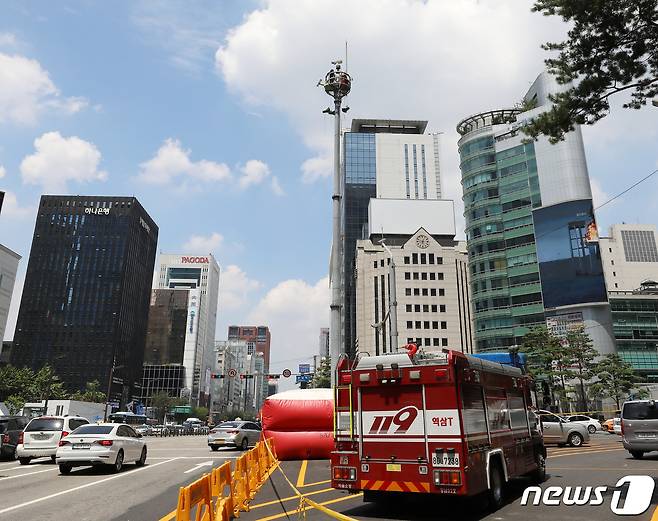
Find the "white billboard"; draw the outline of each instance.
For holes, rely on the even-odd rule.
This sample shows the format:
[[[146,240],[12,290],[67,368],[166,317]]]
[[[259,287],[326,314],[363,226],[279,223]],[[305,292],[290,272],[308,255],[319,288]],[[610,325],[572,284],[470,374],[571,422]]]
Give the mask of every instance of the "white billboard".
[[[450,200],[398,199],[385,199],[371,198],[369,205],[369,211],[368,232],[370,236],[378,234],[412,235],[421,227],[432,235],[443,235],[452,237],[456,234],[454,211],[454,202]]]

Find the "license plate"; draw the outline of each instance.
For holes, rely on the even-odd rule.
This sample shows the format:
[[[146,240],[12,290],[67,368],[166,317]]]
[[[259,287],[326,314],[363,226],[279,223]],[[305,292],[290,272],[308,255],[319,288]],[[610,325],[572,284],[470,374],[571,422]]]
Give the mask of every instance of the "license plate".
[[[86,443],[80,443],[76,444],[73,444],[73,449],[82,449],[80,450],[86,449],[90,449],[91,445],[92,444]]]
[[[220,439],[216,439],[211,442],[211,443],[215,445],[223,445],[225,442],[225,440]]]
[[[656,438],[656,434],[654,433],[638,433],[638,438]]]
[[[432,463],[433,467],[447,467],[456,468],[460,467],[460,459],[458,453],[450,454],[443,452],[438,454],[434,453],[432,456]]]
[[[53,435],[40,433],[41,434],[34,434],[32,435],[32,439],[37,440],[46,440],[50,438]]]
[[[401,464],[387,464],[386,466],[386,470],[390,472],[401,472]]]

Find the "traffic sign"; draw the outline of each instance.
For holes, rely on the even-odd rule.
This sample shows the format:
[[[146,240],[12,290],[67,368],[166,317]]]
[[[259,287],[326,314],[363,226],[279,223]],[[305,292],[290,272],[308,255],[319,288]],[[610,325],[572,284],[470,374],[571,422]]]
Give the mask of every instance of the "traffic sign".
[[[228,371],[228,376],[233,378],[233,377],[237,376],[237,370],[233,368]]]
[[[286,368],[282,372],[282,376],[286,378],[289,378],[292,374],[291,370]]]
[[[299,364],[299,373],[301,374],[305,374],[310,373],[310,364]]]
[[[302,374],[296,375],[296,383],[303,383],[301,382],[307,383],[311,382],[313,375],[309,373],[307,374]]]

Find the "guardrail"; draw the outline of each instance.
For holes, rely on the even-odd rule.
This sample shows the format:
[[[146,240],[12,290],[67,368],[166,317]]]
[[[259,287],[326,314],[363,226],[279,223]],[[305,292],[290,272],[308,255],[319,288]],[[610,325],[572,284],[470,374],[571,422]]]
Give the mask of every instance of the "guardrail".
[[[228,521],[239,516],[240,512],[248,511],[250,501],[254,498],[256,493],[272,472],[279,465],[270,441],[265,440],[256,444],[254,448],[240,456],[235,462],[235,468],[231,471],[231,463],[227,462],[211,471],[187,486],[180,488],[178,498],[177,508],[159,521]]]

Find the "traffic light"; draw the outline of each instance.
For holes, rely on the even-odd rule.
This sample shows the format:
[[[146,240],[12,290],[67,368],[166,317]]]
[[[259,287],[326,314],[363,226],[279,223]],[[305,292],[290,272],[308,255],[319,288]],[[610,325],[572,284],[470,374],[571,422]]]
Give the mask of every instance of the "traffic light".
[[[269,379],[280,379],[281,375],[279,374],[269,374],[267,375]]]
[[[250,379],[254,378],[254,375],[252,374],[240,374],[240,378],[243,379]]]
[[[226,376],[222,374],[211,373],[211,379],[215,379],[222,378],[222,379]]]

